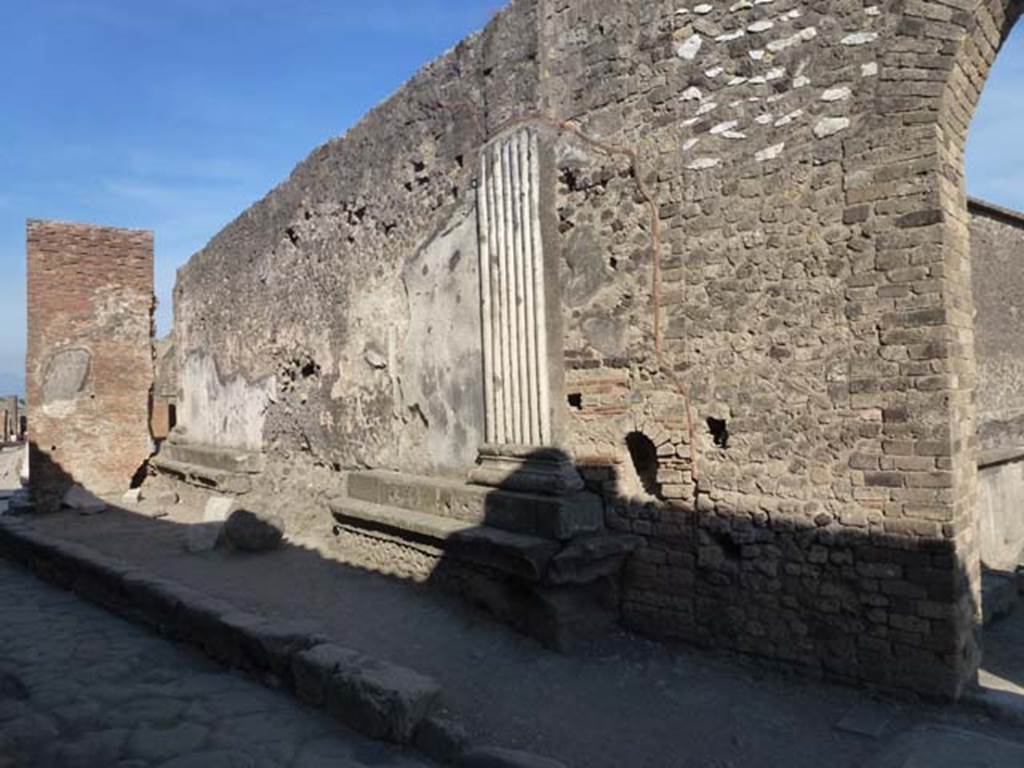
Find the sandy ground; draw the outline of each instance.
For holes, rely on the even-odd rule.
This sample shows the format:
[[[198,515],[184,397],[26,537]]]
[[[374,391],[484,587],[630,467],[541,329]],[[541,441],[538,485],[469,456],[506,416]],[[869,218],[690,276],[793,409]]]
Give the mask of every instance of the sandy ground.
[[[51,535],[72,539],[229,601],[246,610],[280,618],[312,620],[337,642],[435,676],[446,690],[446,703],[468,726],[478,741],[552,755],[572,767],[698,768],[863,766],[897,748],[914,729],[939,724],[1024,742],[1024,732],[991,721],[972,710],[893,700],[865,691],[792,676],[762,662],[713,654],[622,634],[584,658],[552,653],[456,600],[432,590],[352,568],[331,559],[310,540],[290,541],[283,550],[258,556],[218,551],[187,555],[183,546],[185,531],[198,513],[178,505],[169,518],[153,520],[131,511],[111,510],[94,518],[65,513],[37,518],[35,524]],[[322,536],[329,537],[329,521],[324,519]]]

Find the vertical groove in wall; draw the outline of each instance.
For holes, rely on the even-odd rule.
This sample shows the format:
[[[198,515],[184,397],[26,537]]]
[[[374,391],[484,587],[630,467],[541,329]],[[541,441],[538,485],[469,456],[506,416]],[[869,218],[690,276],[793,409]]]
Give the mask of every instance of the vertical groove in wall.
[[[538,422],[539,444],[546,445],[550,443],[552,438],[551,431],[550,384],[549,380],[545,274],[540,218],[540,171],[539,142],[536,133],[530,131],[529,136],[530,164],[530,181],[529,185],[530,205],[530,235],[532,239],[534,254],[534,292],[536,305],[535,352],[538,369]]]
[[[489,176],[486,154],[481,156],[477,211],[478,221],[478,235],[480,266],[479,272],[481,305],[481,324],[483,339],[484,380],[483,380],[485,415],[485,440],[490,443],[496,441],[493,389],[491,374],[493,370],[493,335],[491,289],[490,223]]]
[[[502,352],[499,379],[502,404],[502,442],[507,442],[513,439],[511,424],[510,372],[511,368],[509,342],[507,331],[509,319],[509,308],[507,290],[507,276],[508,272],[506,238],[508,226],[506,198],[504,191],[504,173],[500,150],[495,153],[494,164],[496,174],[495,187],[497,206],[495,212],[499,226],[496,232],[495,246],[499,254],[498,284],[496,294],[501,306],[501,319],[498,331],[498,338]]]
[[[539,217],[539,175],[537,137],[533,131],[524,130],[486,149],[481,160],[481,176],[478,190],[482,335],[484,364],[486,433],[488,442],[545,446],[550,440],[550,403],[548,383],[543,253]]]
[[[539,445],[541,441],[539,425],[539,406],[536,349],[536,315],[534,281],[536,262],[536,250],[532,235],[532,226],[525,226],[523,233],[523,245],[524,303],[526,312],[525,323],[527,338],[526,350],[527,391],[531,394],[528,399],[529,431],[528,441],[532,445]],[[520,136],[519,146],[521,171],[520,177],[521,181],[520,205],[524,221],[528,223],[532,221],[532,213],[530,183],[532,177],[529,133]]]

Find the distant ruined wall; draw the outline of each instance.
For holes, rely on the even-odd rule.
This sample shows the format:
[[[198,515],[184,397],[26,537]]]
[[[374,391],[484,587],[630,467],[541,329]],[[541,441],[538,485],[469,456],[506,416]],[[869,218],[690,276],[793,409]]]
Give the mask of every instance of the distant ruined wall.
[[[225,229],[178,274],[174,321],[181,371],[201,371],[197,384],[214,388],[238,376],[228,402],[245,404],[269,381],[262,423],[231,438],[260,441],[270,460],[263,484],[314,504],[317,499],[286,466],[344,470],[363,466],[464,476],[481,443],[480,243],[472,240],[482,159],[526,129],[536,135],[544,158],[539,193],[546,267],[552,274],[551,415],[555,442],[571,452],[591,487],[606,494],[609,527],[642,535],[647,543],[627,567],[622,615],[636,629],[787,660],[849,678],[955,696],[977,667],[978,560],[973,389],[975,379],[963,148],[970,117],[993,58],[1020,8],[1009,3],[801,3],[785,0],[692,5],[656,0],[517,0],[484,29],[426,68],[343,137],[321,146],[279,186]],[[184,426],[203,435],[199,408]]]
[[[1024,448],[1024,299],[1024,215],[1002,209],[980,201],[971,201],[971,250],[972,284],[975,312],[976,352],[978,363],[978,382],[976,401],[980,447],[982,451],[1011,448]]]
[[[17,396],[8,396],[0,398],[0,443],[17,440],[21,434],[20,425],[20,416]]]
[[[28,339],[26,380],[29,426],[31,486],[39,506],[45,510],[56,508],[65,490],[74,482],[99,495],[127,491],[135,474],[150,455],[149,404],[153,380],[152,340],[153,286],[153,236],[151,232],[57,222],[29,220],[27,227]]]

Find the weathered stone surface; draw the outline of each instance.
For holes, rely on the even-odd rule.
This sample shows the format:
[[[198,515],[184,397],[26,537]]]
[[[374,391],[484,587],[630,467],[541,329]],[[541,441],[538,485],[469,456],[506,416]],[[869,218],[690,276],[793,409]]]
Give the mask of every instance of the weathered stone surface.
[[[324,704],[331,714],[349,726],[371,737],[402,743],[410,741],[420,723],[429,715],[441,691],[433,680],[407,669],[368,658],[351,650],[328,644],[322,644],[297,654],[293,659],[293,673],[297,691],[304,700],[315,705]]]
[[[465,728],[455,720],[441,716],[435,715],[424,719],[416,729],[413,740],[413,746],[419,751],[431,758],[445,764],[454,763],[465,750],[469,742],[469,737]]]
[[[190,524],[186,529],[184,534],[185,548],[192,553],[200,553],[214,550],[221,538],[224,523],[216,522],[209,523],[198,523]]]
[[[566,768],[563,763],[544,757],[526,752],[506,749],[486,747],[473,749],[465,753],[458,764],[462,768]]]
[[[64,494],[61,499],[62,506],[75,510],[80,514],[87,515],[97,514],[103,512],[107,507],[107,503],[81,486],[76,484],[70,487]]]
[[[230,545],[240,550],[251,552],[261,552],[277,548],[281,545],[285,532],[283,520],[277,515],[269,513],[259,513],[245,509],[236,509],[229,516],[224,526],[224,537]]]

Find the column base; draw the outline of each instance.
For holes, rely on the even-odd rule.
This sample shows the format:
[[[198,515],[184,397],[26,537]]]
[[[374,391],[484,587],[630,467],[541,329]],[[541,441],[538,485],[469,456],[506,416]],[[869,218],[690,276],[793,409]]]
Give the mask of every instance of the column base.
[[[488,445],[481,447],[477,467],[470,472],[470,483],[506,490],[557,496],[576,493],[584,489],[583,481],[569,457],[564,451],[556,448],[518,445]]]

